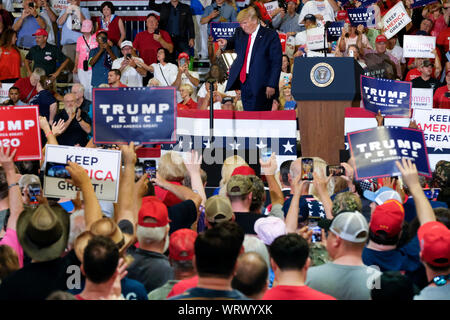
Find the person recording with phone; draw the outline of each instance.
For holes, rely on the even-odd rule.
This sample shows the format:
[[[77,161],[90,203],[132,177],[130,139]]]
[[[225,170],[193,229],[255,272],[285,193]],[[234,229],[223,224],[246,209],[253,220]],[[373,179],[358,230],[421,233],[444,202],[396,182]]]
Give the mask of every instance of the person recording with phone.
[[[107,83],[108,77],[108,72],[111,70],[113,61],[119,56],[119,52],[116,46],[112,47],[108,44],[108,39],[106,30],[99,30],[97,33],[96,38],[98,45],[98,47],[91,49],[89,53],[89,65],[92,66],[92,82],[91,80],[92,87],[98,87],[100,84]]]
[[[139,58],[134,50],[133,45],[131,41],[126,40],[121,42],[121,50],[123,57],[115,59],[112,65],[112,69],[119,69],[121,72],[121,82],[129,87],[143,87],[143,78],[147,75],[147,70],[140,66],[136,62],[137,60],[142,63],[144,62],[143,59]]]
[[[180,86],[184,84],[190,84],[195,91],[193,93],[196,97],[196,89],[199,85],[199,76],[197,72],[190,71],[188,68],[189,60],[189,55],[183,52],[178,55],[178,72],[175,82],[171,85],[177,87],[177,101],[178,103],[182,101],[180,90]]]

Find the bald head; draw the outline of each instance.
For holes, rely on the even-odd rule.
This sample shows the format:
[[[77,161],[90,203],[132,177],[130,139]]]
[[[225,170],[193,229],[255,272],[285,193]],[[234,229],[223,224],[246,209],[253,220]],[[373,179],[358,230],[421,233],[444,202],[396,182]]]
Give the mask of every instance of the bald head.
[[[268,267],[262,256],[255,252],[248,252],[240,255],[237,261],[237,268],[236,273],[232,281],[232,287],[240,291],[248,297],[254,299],[260,299],[264,294],[267,289],[268,271]]]

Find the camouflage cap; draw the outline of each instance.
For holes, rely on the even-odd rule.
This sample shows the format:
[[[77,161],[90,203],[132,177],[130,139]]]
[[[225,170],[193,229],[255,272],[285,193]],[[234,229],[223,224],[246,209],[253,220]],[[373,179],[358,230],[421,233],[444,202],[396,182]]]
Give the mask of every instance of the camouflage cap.
[[[264,184],[263,182],[258,176],[254,175],[247,176],[251,179],[252,183],[252,193],[253,191],[252,197],[252,201],[250,209],[251,211],[255,211],[259,209],[263,204],[264,197],[265,193]]]
[[[248,194],[252,191],[253,187],[253,183],[250,177],[248,176],[240,175],[236,175],[231,177],[227,184],[227,194],[230,196],[240,196]]]
[[[441,187],[441,188],[449,185],[450,183],[450,161],[441,160],[436,164],[435,169],[433,173],[433,178],[432,182],[435,187]]]
[[[362,205],[361,200],[357,194],[350,192],[343,192],[337,194],[333,201],[332,214],[335,215],[341,212],[346,211],[357,211],[361,212],[362,208]]]

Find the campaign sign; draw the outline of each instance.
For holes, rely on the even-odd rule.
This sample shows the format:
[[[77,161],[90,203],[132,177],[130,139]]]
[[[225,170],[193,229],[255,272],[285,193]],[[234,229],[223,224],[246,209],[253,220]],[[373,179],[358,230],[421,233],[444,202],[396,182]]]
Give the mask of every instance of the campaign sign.
[[[306,30],[307,46],[308,50],[318,50],[323,49],[325,48],[324,39],[324,29],[322,28],[317,27],[315,28],[311,28]]]
[[[338,40],[342,33],[343,28],[345,23],[344,21],[341,21],[337,22],[331,22],[328,24],[327,31],[327,40],[329,41],[333,41]]]
[[[99,200],[104,200],[116,202],[118,197],[119,180],[121,167],[121,151],[115,150],[76,147],[57,145],[50,145],[46,144],[45,159],[46,166],[44,180],[44,196],[58,198],[75,198],[78,191],[76,187],[66,181],[64,174],[64,167],[68,161],[77,163],[85,169],[91,179],[96,195]]]
[[[42,156],[41,145],[41,137],[39,121],[39,111],[38,106],[6,106],[4,107],[0,107],[0,145],[6,148],[10,146],[13,149],[17,149],[14,161],[40,160]]]
[[[410,116],[411,96],[411,89],[412,85],[411,82],[398,81],[379,78],[374,78],[361,75],[361,89],[363,104],[365,109],[376,114],[380,109],[382,116],[389,116],[408,117]]]
[[[2,83],[0,87],[0,103],[3,103],[4,101],[9,99],[9,89],[15,84],[11,83]]]
[[[278,1],[270,1],[272,2],[264,3],[264,5],[269,15],[271,15],[274,10],[278,8],[279,8],[279,6]]]
[[[435,58],[435,55],[431,51],[435,49],[436,45],[436,37],[432,36],[404,35],[403,57],[408,58]]]
[[[438,1],[439,0],[411,0],[413,1],[411,5],[411,7],[412,9],[424,6]]]
[[[382,18],[384,27],[384,35],[389,39],[396,34],[408,24],[411,22],[411,19],[406,11],[402,1],[400,1],[389,10]]]
[[[355,26],[362,25],[365,27],[372,27],[376,25],[375,16],[375,10],[371,8],[356,8],[352,9],[347,9],[348,17],[352,26]]]
[[[350,148],[351,156],[354,157],[356,166],[355,177],[358,180],[392,176],[399,176],[400,172],[395,163],[403,158],[409,159],[414,162],[420,175],[431,177],[431,172],[424,136],[422,131],[414,129],[401,127],[377,127],[354,132],[348,133],[347,137]]]
[[[427,147],[441,148],[450,149],[450,109],[433,109],[429,110],[421,109],[415,109],[414,112],[413,118],[416,122],[419,128],[423,130]]]
[[[170,143],[176,140],[174,136],[176,128],[176,89],[173,87],[132,87],[128,88],[93,88],[93,102],[94,108],[93,112],[94,132],[93,136],[95,144],[127,144],[132,141],[136,144],[145,144]]]
[[[432,109],[433,105],[433,89],[429,88],[412,88],[411,108],[430,109]]]
[[[213,38],[213,41],[216,41],[221,38],[224,39],[228,39],[232,38],[234,34],[236,29],[240,24],[237,22],[211,22],[210,25],[210,33]]]

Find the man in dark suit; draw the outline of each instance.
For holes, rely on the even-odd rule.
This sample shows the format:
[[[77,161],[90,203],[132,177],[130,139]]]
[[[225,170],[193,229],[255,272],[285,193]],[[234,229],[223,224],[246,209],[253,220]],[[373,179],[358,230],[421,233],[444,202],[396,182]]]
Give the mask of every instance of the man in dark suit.
[[[231,67],[227,84],[226,91],[240,89],[243,106],[245,111],[270,111],[272,106],[272,100],[278,96],[278,86],[281,69],[282,55],[282,50],[278,34],[275,30],[267,28],[261,26],[255,10],[252,6],[239,12],[237,19],[240,24],[235,33],[232,39],[227,40],[223,39],[217,39],[221,50],[235,49],[237,56]]]
[[[159,6],[160,18],[159,24],[160,28],[167,31],[171,36],[174,46],[174,57],[176,57],[182,52],[189,54],[189,49],[194,47],[195,41],[195,33],[193,20],[190,6],[179,2],[179,0],[171,0],[170,3],[163,3]]]

